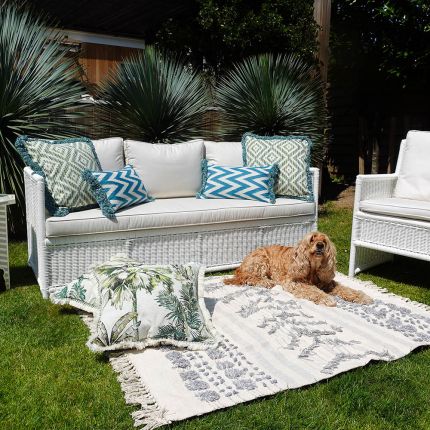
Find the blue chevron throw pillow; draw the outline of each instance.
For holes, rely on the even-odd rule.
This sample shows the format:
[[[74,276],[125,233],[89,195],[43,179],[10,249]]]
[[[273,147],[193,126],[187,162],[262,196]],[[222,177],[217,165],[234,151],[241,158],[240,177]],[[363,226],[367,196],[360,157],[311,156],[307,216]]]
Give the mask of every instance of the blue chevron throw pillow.
[[[153,200],[148,194],[139,175],[131,165],[127,165],[123,169],[116,171],[93,172],[95,171],[85,170],[83,174],[83,179],[89,184],[94,195],[104,215],[108,218],[115,219],[115,214],[118,210],[135,204],[147,202]]]
[[[274,188],[278,173],[278,169],[277,165],[257,167],[237,167],[221,166],[207,163],[207,160],[202,160],[202,187],[196,197],[202,199],[218,198],[219,199],[244,199],[255,200],[272,203],[275,203],[275,199]]]

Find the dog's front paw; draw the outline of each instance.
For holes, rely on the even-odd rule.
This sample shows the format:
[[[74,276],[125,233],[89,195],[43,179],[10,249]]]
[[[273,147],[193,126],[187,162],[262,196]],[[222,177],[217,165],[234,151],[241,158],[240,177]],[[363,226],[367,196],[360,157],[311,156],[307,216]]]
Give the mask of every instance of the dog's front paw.
[[[373,303],[373,299],[369,296],[364,293],[360,292],[354,301],[355,303],[360,304],[368,305]]]
[[[336,307],[336,301],[334,298],[327,295],[328,296],[322,296],[315,301],[316,304],[323,305],[329,307]]]

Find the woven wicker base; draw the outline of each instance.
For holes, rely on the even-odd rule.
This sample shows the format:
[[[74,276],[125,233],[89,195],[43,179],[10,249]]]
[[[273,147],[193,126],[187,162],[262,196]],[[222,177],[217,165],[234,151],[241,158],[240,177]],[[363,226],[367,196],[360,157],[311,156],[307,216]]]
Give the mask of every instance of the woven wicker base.
[[[85,273],[92,265],[104,262],[116,254],[123,253],[130,257],[149,264],[172,264],[192,261],[201,263],[213,270],[218,270],[236,267],[242,260],[244,256],[257,247],[277,243],[288,245],[296,244],[307,232],[316,229],[315,220],[309,220],[308,222],[292,223],[259,227],[247,227],[205,232],[169,234],[153,236],[149,235],[118,240],[105,240],[89,242],[71,243],[46,247],[46,259],[48,263],[48,271],[45,282],[47,287],[68,282]],[[46,289],[41,286],[42,294],[46,297]]]
[[[368,175],[357,175],[351,243],[351,250],[349,270],[349,276],[353,276],[362,271],[392,259],[394,254],[430,261],[430,222],[400,217],[378,215],[360,210],[360,201],[393,197],[398,176],[398,172],[394,174]],[[398,166],[401,165],[405,145],[402,141],[398,162]]]
[[[149,264],[166,264],[183,263],[192,261],[201,263],[207,266],[208,270],[224,270],[236,267],[249,252],[257,247],[272,244],[295,245],[306,233],[317,229],[317,209],[312,215],[283,218],[266,219],[205,225],[193,225],[171,228],[142,230],[78,236],[47,238],[45,224],[46,216],[44,203],[45,195],[44,179],[27,167],[24,171],[27,214],[29,264],[35,273],[43,296],[47,297],[49,287],[71,281],[86,272],[92,265],[104,262],[116,254],[123,253],[130,257]],[[318,169],[312,169],[315,196],[318,196]],[[316,209],[319,202],[315,201]]]

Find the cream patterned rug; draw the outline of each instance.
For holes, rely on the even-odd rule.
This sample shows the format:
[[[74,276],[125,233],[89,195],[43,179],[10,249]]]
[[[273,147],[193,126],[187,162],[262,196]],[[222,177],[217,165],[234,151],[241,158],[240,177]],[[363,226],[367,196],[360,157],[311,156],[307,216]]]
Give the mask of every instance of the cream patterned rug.
[[[285,390],[305,386],[357,367],[363,366],[372,360],[392,361],[406,355],[418,346],[430,344],[430,307],[388,293],[371,284],[353,280],[339,274],[337,280],[353,288],[362,290],[374,298],[374,304],[366,306],[353,304],[339,300],[336,308],[328,308],[295,298],[277,287],[272,290],[253,287],[224,286],[220,277],[205,278],[205,301],[222,340],[217,347],[206,351],[187,351],[164,347],[111,357],[110,361],[118,375],[127,403],[138,405],[138,410],[132,413],[136,425],[147,430],[176,421],[199,415]]]

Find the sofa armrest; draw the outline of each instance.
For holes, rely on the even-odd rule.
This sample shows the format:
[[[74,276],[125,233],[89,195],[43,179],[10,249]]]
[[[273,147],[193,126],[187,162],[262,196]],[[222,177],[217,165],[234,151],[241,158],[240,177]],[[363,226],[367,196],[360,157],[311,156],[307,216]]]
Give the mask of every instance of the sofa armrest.
[[[320,172],[318,168],[312,167],[310,169],[312,176],[312,184],[313,190],[314,200],[316,207],[316,215],[318,212],[318,208],[319,188],[319,176]]]
[[[318,199],[320,191],[320,169],[319,169],[315,167],[311,167],[312,181],[312,189],[314,194],[315,210],[315,224],[318,220]]]
[[[355,199],[354,210],[358,210],[359,203],[364,200],[383,198],[392,197],[398,177],[396,174],[371,174],[367,175],[358,175],[356,179]]]
[[[46,219],[45,200],[45,181],[43,177],[38,174],[34,173],[30,167],[25,167],[24,171],[25,193],[26,211],[27,224],[29,236],[32,231],[32,235],[36,234],[38,240],[44,239],[46,235],[46,228],[45,223]]]

